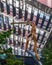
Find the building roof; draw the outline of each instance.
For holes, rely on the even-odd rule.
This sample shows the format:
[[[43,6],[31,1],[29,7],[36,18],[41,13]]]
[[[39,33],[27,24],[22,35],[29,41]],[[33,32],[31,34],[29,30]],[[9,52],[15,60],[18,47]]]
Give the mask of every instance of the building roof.
[[[39,2],[51,8],[52,8],[52,0],[36,0]]]

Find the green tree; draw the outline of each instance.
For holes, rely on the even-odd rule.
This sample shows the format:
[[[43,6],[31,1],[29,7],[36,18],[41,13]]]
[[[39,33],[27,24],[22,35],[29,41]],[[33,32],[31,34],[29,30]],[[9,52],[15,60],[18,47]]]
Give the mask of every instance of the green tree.
[[[12,48],[5,48],[7,49],[3,48],[2,47],[4,43],[6,45],[7,44],[6,37],[7,39],[10,35],[12,30],[13,32],[13,29],[8,29],[10,30],[0,32],[0,46],[1,44],[0,49],[0,54],[3,53],[5,53],[7,56],[8,57],[3,60],[6,60],[6,64],[4,65],[20,65],[23,61],[22,60],[24,59],[18,59],[15,57],[16,56],[12,54]],[[1,65],[1,64],[0,63],[0,65]]]
[[[5,48],[7,49],[3,48],[4,43],[6,46],[7,44],[7,40],[6,39],[11,35],[11,31],[13,31],[13,29],[10,29],[6,31],[1,31],[0,34],[0,54],[3,53],[12,53],[12,48]]]
[[[10,47],[11,48],[3,49],[4,53],[8,54],[12,54],[12,48]]]
[[[6,44],[6,38],[10,36],[11,32],[13,29],[8,29],[10,30],[0,32],[0,44]]]
[[[46,45],[42,51],[43,56],[44,60],[44,61],[43,65],[52,65],[52,41],[48,43],[47,48]]]

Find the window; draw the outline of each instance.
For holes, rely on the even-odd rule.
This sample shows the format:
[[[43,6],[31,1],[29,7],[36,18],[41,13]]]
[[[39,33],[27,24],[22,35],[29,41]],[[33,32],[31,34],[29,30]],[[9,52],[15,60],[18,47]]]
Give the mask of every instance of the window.
[[[12,0],[8,0],[9,3],[12,4]]]
[[[30,25],[27,25],[23,28],[26,30],[28,30],[29,26]]]
[[[28,13],[32,14],[31,13],[32,7],[30,4],[28,7]]]
[[[34,16],[33,19],[34,22],[36,22],[36,16]]]
[[[25,2],[23,2],[23,10],[25,10]]]
[[[16,35],[14,40],[18,40],[18,37]]]
[[[10,5],[10,6],[10,14],[12,17],[13,13],[12,14],[13,10],[12,5]]]
[[[16,7],[19,7],[19,1],[16,1]]]
[[[41,44],[40,48],[43,49],[44,45],[45,44]]]
[[[9,24],[10,24],[14,21],[13,20],[10,16],[9,20]]]
[[[36,17],[38,13],[38,9],[34,9],[34,14]]]
[[[26,43],[26,39],[24,37],[23,42]]]
[[[30,19],[31,15],[32,14],[28,14],[27,18]]]
[[[41,35],[45,34],[44,33],[44,31],[42,30],[40,30]]]
[[[16,7],[16,0],[14,0],[14,4],[13,2],[14,7]]]
[[[42,23],[42,19],[38,19],[40,20],[37,22],[41,24]]]
[[[5,18],[5,23],[9,24],[7,23],[9,23],[9,19],[6,15]]]
[[[42,26],[43,29],[46,29],[46,26]]]
[[[52,27],[52,24],[49,24],[49,27]]]
[[[40,18],[43,18],[44,14],[44,12],[40,11]]]
[[[42,25],[38,24],[37,23],[37,27],[40,27]]]
[[[23,5],[22,1],[20,1],[20,7],[22,10],[22,5]]]
[[[49,28],[51,27],[47,28],[47,31],[50,31],[51,28]]]
[[[43,39],[42,38],[42,36],[39,36],[39,40]]]
[[[2,24],[2,16],[0,14],[0,24]]]
[[[12,35],[11,33],[10,38],[13,39],[13,34]]]
[[[39,43],[42,41],[38,40],[38,44]]]
[[[28,31],[25,31],[25,37],[29,36],[28,35]]]
[[[3,3],[4,5],[4,13],[7,13],[6,4],[7,3]]]
[[[50,15],[46,14],[46,20],[48,21],[50,17]]]
[[[37,33],[39,33],[39,29],[37,27],[36,32]]]
[[[46,38],[48,35],[48,33],[46,33],[45,36]]]
[[[46,38],[44,36],[43,42],[47,41],[46,40]]]
[[[46,21],[44,21],[44,25],[47,26],[48,22]]]
[[[20,47],[16,48],[18,49],[18,55],[21,55],[21,48]]]

